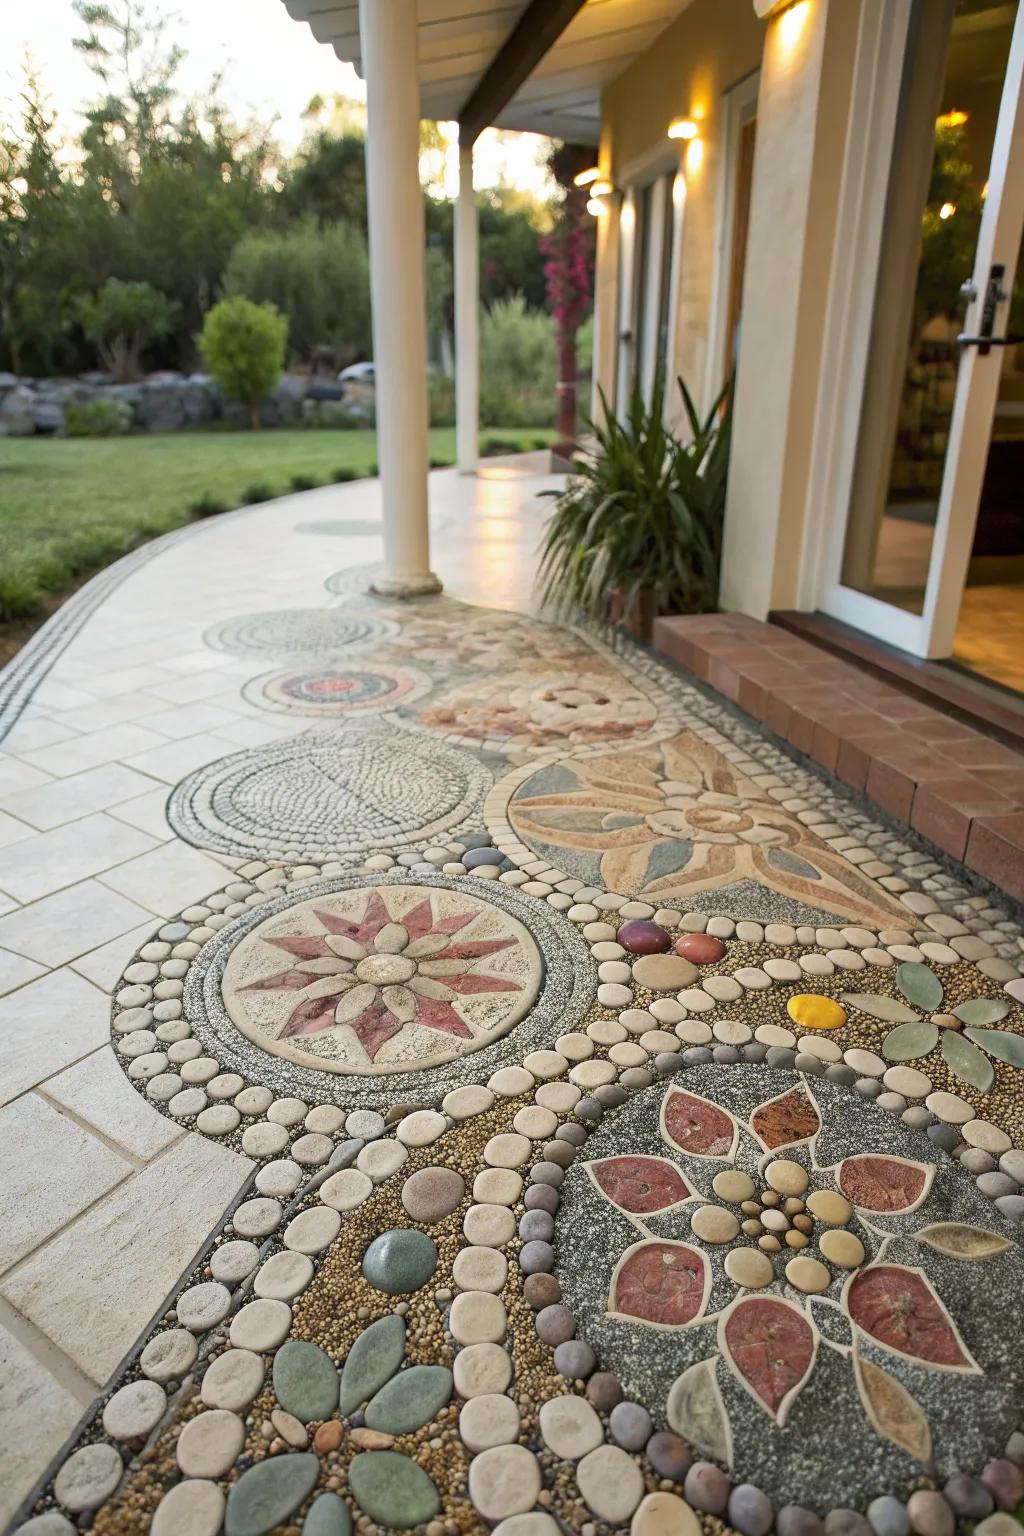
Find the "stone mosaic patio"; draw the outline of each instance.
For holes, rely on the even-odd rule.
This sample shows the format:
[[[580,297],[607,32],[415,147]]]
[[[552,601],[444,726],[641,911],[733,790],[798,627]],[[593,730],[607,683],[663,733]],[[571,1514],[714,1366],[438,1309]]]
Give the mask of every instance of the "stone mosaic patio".
[[[140,1113],[242,1168],[230,1206],[20,1512],[13,1528],[48,1536],[85,1528],[107,1536],[496,1532],[501,1536],[716,1536],[895,1536],[1012,1535],[1024,1493],[1024,1121],[1022,933],[1009,906],[651,655],[519,615],[437,597],[402,607],[368,596],[365,575],[350,567],[327,586],[341,607],[239,611],[204,631],[209,655],[232,658],[243,719],[289,726],[197,756],[165,785],[169,826],[222,876],[199,900],[186,895],[119,953],[106,1054]],[[45,1271],[28,1267],[0,1287],[3,1304],[44,1319]],[[170,1213],[191,1200],[187,1169],[159,1195]]]

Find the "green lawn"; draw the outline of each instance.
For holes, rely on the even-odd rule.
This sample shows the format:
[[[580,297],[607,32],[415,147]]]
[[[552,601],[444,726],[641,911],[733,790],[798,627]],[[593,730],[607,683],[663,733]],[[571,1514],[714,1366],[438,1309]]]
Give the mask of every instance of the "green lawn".
[[[284,494],[291,490],[376,473],[376,444],[374,431],[270,430],[258,433],[182,433],[102,439],[0,439],[0,624],[43,613],[51,596],[145,541],[199,516]],[[481,434],[481,452],[535,448],[553,440],[552,432],[495,429]],[[455,432],[451,427],[430,431],[430,457],[435,464],[455,462]]]

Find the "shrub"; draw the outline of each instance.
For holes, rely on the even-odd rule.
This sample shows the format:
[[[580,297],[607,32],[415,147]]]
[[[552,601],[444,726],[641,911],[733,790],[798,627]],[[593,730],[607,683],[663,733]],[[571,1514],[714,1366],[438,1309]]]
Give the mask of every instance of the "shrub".
[[[354,480],[360,477],[359,473],[349,466],[341,466],[333,471],[330,478],[333,483],[346,483]]]
[[[364,429],[373,423],[373,418],[353,411],[340,401],[320,401],[310,410],[306,410],[302,418],[302,426],[311,429],[347,430]]]
[[[123,399],[98,397],[90,400],[68,403],[65,414],[67,435],[74,438],[89,437],[105,437],[128,434],[132,426],[133,416],[131,405]]]
[[[497,302],[484,312],[481,323],[480,421],[485,426],[523,427],[548,427],[553,424],[555,413],[555,344],[552,320],[546,313],[529,308],[519,295]]]
[[[39,582],[27,574],[11,571],[0,573],[0,621],[5,623],[33,617],[43,610],[45,594]]]
[[[290,349],[302,361],[308,360],[316,348],[326,346],[332,350],[337,368],[367,357],[372,349],[368,254],[365,236],[355,226],[338,224],[319,229],[312,220],[280,232],[246,234],[235,248],[225,274],[225,291],[229,295],[243,295],[256,303],[272,302],[288,320]]]
[[[307,474],[300,473],[292,476],[290,482],[290,487],[293,491],[300,492],[311,490],[318,487],[320,483],[315,477]]]
[[[205,493],[188,506],[189,515],[194,518],[201,519],[221,514],[228,510],[227,504],[208,493]]]
[[[453,379],[441,374],[432,374],[428,380],[429,420],[431,427],[449,427],[455,424],[456,409],[455,404],[455,385]]]
[[[480,452],[483,457],[497,456],[518,453],[520,446],[518,440],[501,437],[486,433],[482,438]]]
[[[260,426],[260,408],[263,397],[273,388],[282,371],[288,328],[288,321],[271,303],[255,304],[242,296],[221,300],[207,313],[199,340],[200,352],[209,371],[226,394],[243,402],[248,409],[251,428]]]
[[[83,302],[80,307],[80,319],[85,336],[94,343],[102,363],[121,383],[138,377],[141,354],[146,347],[169,331],[177,308],[162,292],[146,282],[124,282],[111,277],[94,297]]]
[[[272,488],[264,483],[258,483],[247,486],[241,491],[240,505],[256,505],[274,499],[275,493]]]

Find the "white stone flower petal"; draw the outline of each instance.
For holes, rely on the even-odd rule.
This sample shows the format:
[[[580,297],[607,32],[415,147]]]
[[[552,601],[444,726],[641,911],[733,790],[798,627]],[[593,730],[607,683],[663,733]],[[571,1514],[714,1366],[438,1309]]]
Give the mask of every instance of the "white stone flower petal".
[[[306,998],[326,997],[346,992],[353,984],[354,978],[349,975],[323,976],[303,991]]]
[[[397,954],[403,952],[410,941],[408,932],[404,925],[397,923],[389,923],[380,929],[374,940],[374,948],[378,953]]]
[[[337,1024],[342,1024],[354,1019],[377,1000],[378,990],[374,985],[362,984],[351,988],[339,1004],[335,1016]]]
[[[329,934],[325,936],[325,942],[333,954],[351,961],[357,961],[365,957],[368,951],[365,945],[354,939],[344,935]]]
[[[450,1001],[458,995],[449,987],[428,977],[418,975],[410,979],[409,988],[416,993],[421,996],[438,1000]]]
[[[382,988],[382,998],[390,1012],[402,1023],[408,1022],[415,1017],[416,1009],[415,995],[406,986],[390,985]]]
[[[334,976],[344,974],[352,970],[352,961],[347,959],[340,959],[328,957],[301,962],[299,969],[311,975],[318,976]]]
[[[418,959],[437,954],[448,947],[451,941],[451,936],[443,933],[436,934],[428,933],[412,941],[404,951],[407,958]]]

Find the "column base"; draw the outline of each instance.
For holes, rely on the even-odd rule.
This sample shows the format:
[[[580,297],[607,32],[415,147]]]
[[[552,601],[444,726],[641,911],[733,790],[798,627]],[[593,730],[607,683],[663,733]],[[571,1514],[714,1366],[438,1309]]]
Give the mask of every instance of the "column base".
[[[434,573],[428,571],[422,575],[390,576],[382,573],[374,578],[370,587],[370,591],[383,597],[405,600],[427,595],[436,595],[442,591],[442,583]]]

